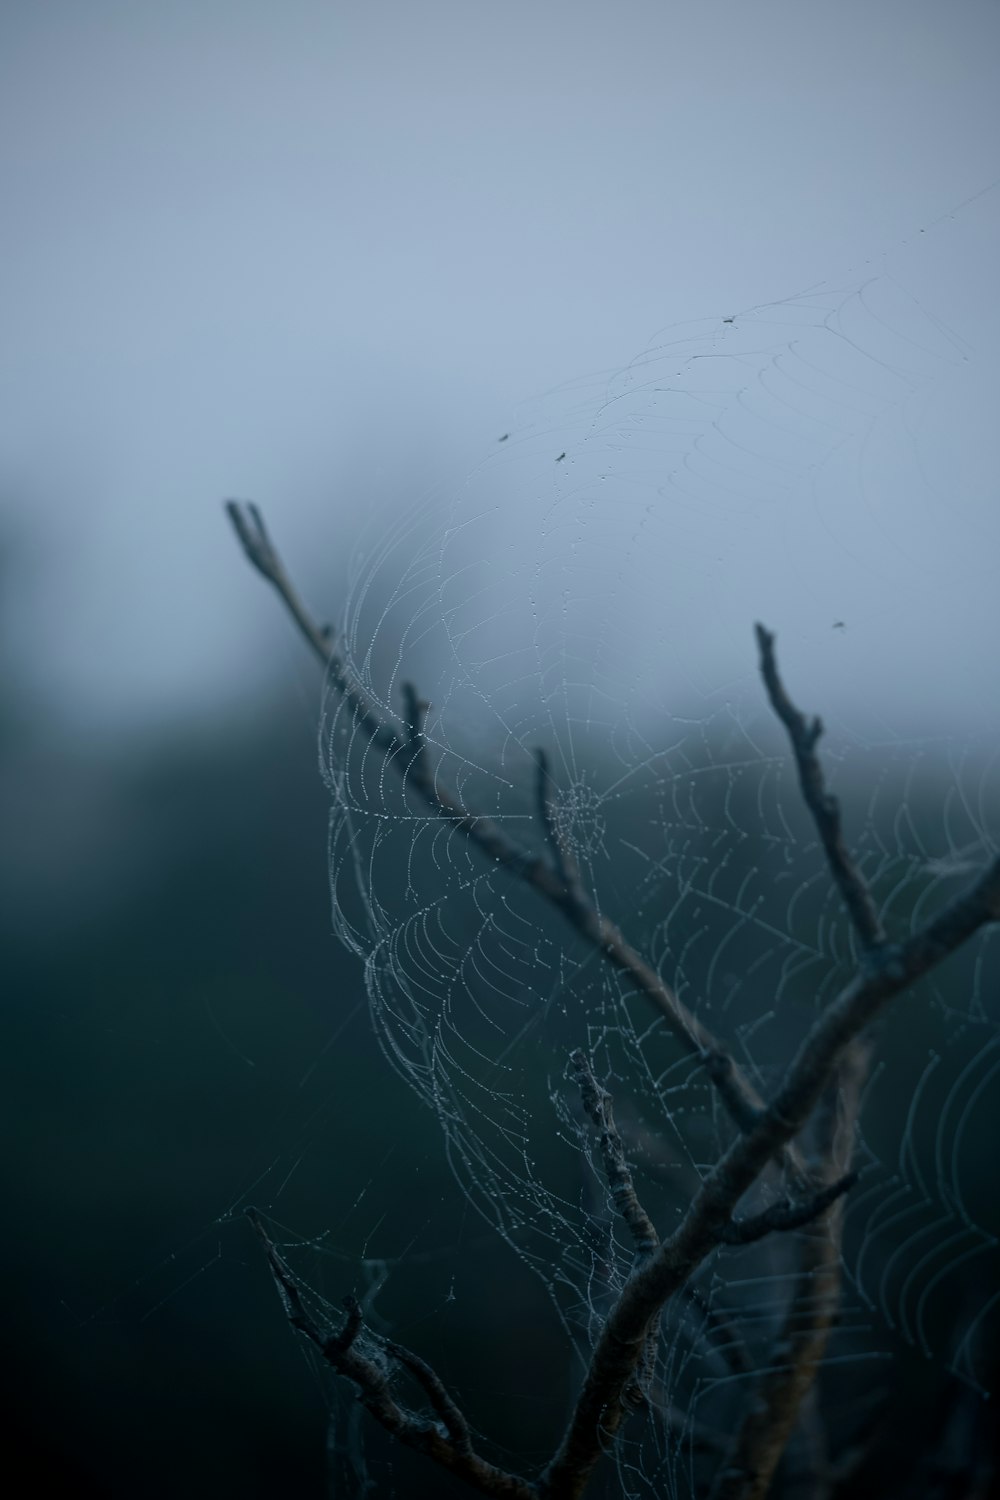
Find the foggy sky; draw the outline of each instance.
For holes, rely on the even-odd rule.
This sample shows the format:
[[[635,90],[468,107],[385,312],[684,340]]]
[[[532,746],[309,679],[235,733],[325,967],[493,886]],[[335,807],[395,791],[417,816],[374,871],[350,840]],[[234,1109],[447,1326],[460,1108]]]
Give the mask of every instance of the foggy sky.
[[[870,452],[829,555],[812,529],[741,526],[737,573],[704,572],[734,630],[756,606],[751,588],[781,537],[787,566],[767,572],[770,619],[811,639],[801,614],[811,592],[823,593],[823,655],[846,553],[866,550],[874,484],[880,530],[894,541],[879,594],[850,592],[870,631],[844,640],[862,677],[874,662],[915,698],[926,692],[925,656],[945,672],[939,710],[981,719],[982,682],[995,666],[998,515],[993,454],[1000,317],[994,282],[1000,239],[997,72],[1000,15],[993,4],[851,3],[481,3],[90,3],[5,6],[0,24],[0,201],[4,206],[0,428],[3,546],[14,548],[3,619],[13,668],[74,727],[98,732],[224,710],[299,657],[296,644],[236,553],[220,516],[225,495],[260,501],[318,608],[336,614],[362,521],[385,526],[432,485],[477,501],[469,480],[526,398],[595,371],[620,372],[664,327],[739,314],[814,287],[897,281],[962,344],[962,366],[929,377],[918,419],[930,429],[930,474],[915,480],[913,433]],[[533,547],[531,493],[510,490],[508,522]],[[728,634],[702,671],[731,671]],[[916,597],[927,597],[925,634],[915,637]]]

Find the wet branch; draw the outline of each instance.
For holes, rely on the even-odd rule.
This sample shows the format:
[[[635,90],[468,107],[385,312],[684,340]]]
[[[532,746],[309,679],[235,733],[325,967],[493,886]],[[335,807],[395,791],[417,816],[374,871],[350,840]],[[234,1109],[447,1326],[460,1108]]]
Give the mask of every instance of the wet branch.
[[[333,647],[333,632],[330,626],[321,626],[312,618],[298,594],[268,533],[262,515],[255,504],[226,501],[226,511],[248,560],[276,590],[304,639],[326,668],[339,691],[352,709],[358,725],[371,741],[389,757],[405,748],[405,740],[383,723],[375,706],[361,688],[348,674]]]
[[[409,791],[475,845],[488,860],[512,872],[558,909],[580,937],[587,941],[652,1004],[688,1055],[702,1062],[728,1114],[742,1131],[750,1127],[764,1105],[754,1085],[728,1052],[627,940],[617,926],[600,913],[584,891],[574,864],[569,867],[552,814],[547,759],[537,755],[539,816],[554,857],[552,863],[529,854],[510,840],[492,820],[468,812],[434,776],[425,748],[423,726],[426,710],[412,685],[404,688],[407,725],[399,730],[384,723],[379,711],[337,654],[331,629],[317,625],[296,591],[255,504],[226,501],[226,511],[249,562],[274,586],[301,634],[325,666],[339,694],[354,714],[356,725],[405,779]],[[779,1155],[794,1180],[805,1180],[804,1163],[794,1146],[789,1143]]]
[[[970,887],[900,945],[886,941],[871,895],[844,844],[837,801],[827,792],[815,748],[823,728],[818,718],[808,722],[792,704],[778,676],[772,634],[757,626],[761,668],[772,705],[790,734],[804,797],[817,825],[832,873],[865,951],[863,966],[811,1025],[770,1102],[764,1103],[734,1060],[606,918],[561,873],[555,848],[552,863],[521,852],[493,823],[468,812],[432,777],[423,748],[423,714],[408,697],[408,728],[402,734],[386,724],[335,653],[329,633],[317,627],[296,597],[256,510],[229,503],[230,517],[251,562],[274,585],[370,741],[406,774],[408,787],[490,858],[534,887],[655,1005],[676,1037],[703,1063],[740,1131],[704,1178],[676,1231],[661,1241],[639,1202],[607,1094],[601,1090],[581,1052],[573,1059],[586,1110],[601,1132],[601,1152],[613,1198],[641,1250],[598,1338],[562,1441],[544,1471],[532,1482],[500,1470],[473,1452],[467,1425],[436,1375],[420,1358],[367,1332],[354,1305],[340,1330],[324,1331],[309,1317],[294,1279],[256,1214],[251,1212],[290,1323],[318,1347],[329,1364],[358,1387],[360,1400],[379,1423],[406,1445],[425,1453],[484,1493],[548,1500],[577,1500],[625,1416],[661,1310],[673,1295],[688,1293],[694,1272],[720,1246],[806,1225],[818,1249],[814,1268],[830,1270],[831,1225],[854,1175],[835,1166],[844,1137],[853,1135],[859,1089],[853,1086],[866,1064],[862,1035],[891,999],[940,964],[986,924],[1000,920],[1000,857]],[[795,1196],[745,1220],[733,1220],[740,1202],[774,1158],[789,1160],[792,1144],[820,1102],[820,1163],[809,1194],[799,1191],[807,1176],[799,1154],[792,1159]],[[837,1284],[833,1275],[823,1322],[807,1329],[804,1343],[813,1358],[792,1359],[802,1383],[785,1389],[782,1421],[793,1420],[822,1353],[836,1304]],[[728,1461],[716,1492],[744,1499],[761,1493],[760,1476]],[[401,1370],[421,1387],[434,1419],[404,1408],[392,1390],[393,1373]],[[776,1406],[764,1404],[761,1426],[775,1464],[787,1438],[774,1423]],[[539,791],[543,829],[556,828],[544,791]],[[790,1318],[802,1309],[793,1296]]]
[[[712,1500],[742,1500],[766,1494],[795,1427],[811,1395],[840,1306],[843,1214],[837,1202],[801,1236],[788,1303],[768,1364],[758,1378],[716,1480]],[[864,1038],[858,1038],[846,1049],[825,1090],[817,1111],[816,1144],[818,1157],[817,1178],[833,1178],[851,1158],[861,1094],[870,1067],[870,1049]],[[825,1494],[825,1457],[821,1451],[812,1477],[816,1500]],[[812,1449],[823,1442],[817,1409]]]
[[[499,1468],[475,1452],[466,1420],[431,1367],[413,1352],[364,1330],[360,1304],[350,1298],[343,1328],[333,1332],[321,1328],[306,1310],[296,1280],[267,1231],[260,1214],[252,1208],[245,1213],[262,1243],[288,1322],[318,1348],[328,1365],[357,1387],[359,1401],[384,1429],[403,1445],[423,1453],[482,1493],[517,1500],[538,1500],[534,1484]],[[415,1380],[429,1400],[435,1419],[406,1408],[394,1395],[394,1375],[401,1368]]]
[[[582,1494],[608,1440],[622,1420],[625,1392],[640,1361],[651,1323],[668,1300],[683,1288],[699,1265],[724,1241],[726,1229],[740,1201],[777,1150],[802,1129],[851,1044],[895,996],[931,970],[985,923],[1000,920],[1000,857],[971,888],[902,945],[885,947],[840,993],[811,1026],[774,1097],[751,1130],[734,1140],[704,1180],[680,1226],[645,1263],[637,1267],[612,1309],[594,1349],[584,1384],[558,1451],[543,1476],[542,1487],[547,1500],[574,1500]]]
[[[817,1125],[813,1177],[821,1198],[829,1195],[811,1230],[799,1242],[787,1309],[767,1368],[762,1373],[735,1434],[728,1458],[716,1479],[712,1500],[756,1500],[765,1495],[819,1370],[839,1306],[841,1278],[840,1263],[843,1212],[824,1212],[836,1202],[837,1172],[849,1166],[862,1090],[870,1062],[870,1048],[858,1037],[841,1057],[827,1088]],[[803,797],[816,825],[832,876],[861,942],[867,961],[884,950],[886,939],[871,892],[844,842],[839,804],[826,790],[824,773],[816,749],[823,727],[818,716],[810,721],[792,701],[778,671],[773,634],[758,623],[756,630],[761,672],[772,708],[785,727],[797,765]]]
[[[775,635],[759,623],[755,627],[760,659],[760,669],[772,708],[787,730],[796,761],[803,798],[816,824],[833,877],[864,948],[871,949],[885,940],[885,935],[871,894],[843,839],[839,800],[827,791],[822,767],[816,752],[816,746],[823,732],[823,721],[817,716],[809,720],[790,699],[779,676],[774,649]]]
[[[622,1141],[614,1120],[612,1096],[600,1086],[584,1053],[577,1049],[570,1058],[585,1111],[599,1131],[599,1146],[609,1187],[616,1208],[630,1230],[634,1243],[637,1260],[643,1260],[655,1251],[660,1242],[655,1226],[640,1203]]]
[[[660,1242],[659,1235],[639,1199],[621,1137],[614,1120],[612,1095],[599,1085],[586,1055],[579,1049],[571,1054],[570,1061],[580,1093],[583,1108],[599,1131],[599,1147],[607,1180],[615,1207],[630,1231],[635,1248],[633,1267],[640,1265],[654,1253]],[[650,1321],[640,1361],[632,1379],[623,1392],[622,1411],[635,1409],[648,1402],[655,1366],[655,1358],[660,1332],[660,1321],[657,1315]],[[608,1428],[609,1437],[614,1428]]]

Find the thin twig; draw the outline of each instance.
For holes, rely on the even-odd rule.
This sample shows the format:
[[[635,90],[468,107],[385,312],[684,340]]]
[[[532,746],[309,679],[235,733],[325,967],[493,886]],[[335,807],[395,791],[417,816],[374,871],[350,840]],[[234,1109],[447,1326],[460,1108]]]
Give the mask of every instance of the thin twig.
[[[570,1057],[584,1109],[600,1132],[599,1145],[606,1175],[615,1206],[631,1232],[637,1259],[642,1260],[654,1252],[660,1242],[656,1229],[639,1200],[622,1141],[614,1120],[612,1096],[598,1084],[586,1055],[578,1049]]]
[[[599,1146],[606,1176],[615,1206],[630,1231],[635,1248],[634,1265],[640,1265],[654,1253],[660,1242],[656,1229],[639,1199],[620,1135],[614,1119],[612,1095],[599,1085],[586,1055],[577,1049],[570,1058],[585,1111],[599,1131]],[[658,1314],[650,1321],[640,1366],[624,1393],[624,1403],[631,1410],[647,1403],[655,1367],[655,1358],[661,1323]]]
[[[803,798],[815,822],[835,881],[865,949],[871,949],[884,942],[885,934],[871,894],[843,839],[839,802],[827,789],[816,746],[823,732],[822,720],[817,716],[808,721],[788,696],[778,672],[774,650],[775,635],[758,623],[755,628],[760,656],[760,668],[772,708],[786,727],[795,755]]]
[[[436,1373],[421,1356],[395,1342],[387,1342],[385,1348],[401,1365],[411,1373],[425,1391],[435,1412],[441,1420],[457,1451],[468,1455],[472,1449],[471,1435],[468,1423]]]
[[[840,1306],[843,1213],[838,1202],[801,1237],[787,1308],[773,1347],[771,1361],[759,1378],[733,1439],[727,1460],[717,1476],[711,1500],[745,1500],[766,1495],[804,1404],[814,1386]],[[845,1049],[824,1092],[817,1114],[816,1144],[819,1161],[816,1175],[829,1181],[851,1161],[862,1090],[870,1065],[871,1047],[859,1036]],[[827,1476],[817,1473],[814,1486],[819,1497],[823,1494]]]
[[[357,1298],[349,1294],[344,1300],[347,1316],[340,1332],[329,1337],[323,1347],[324,1354],[339,1353],[346,1352],[356,1340],[362,1328],[363,1316],[361,1305]]]
[[[245,1213],[262,1243],[289,1323],[313,1343],[336,1372],[356,1384],[362,1405],[397,1441],[429,1457],[484,1494],[515,1500],[538,1500],[535,1484],[492,1465],[473,1450],[468,1424],[437,1375],[425,1361],[399,1345],[373,1338],[373,1351],[385,1357],[385,1364],[361,1349],[362,1319],[360,1305],[351,1298],[344,1328],[333,1333],[321,1328],[306,1310],[296,1280],[267,1231],[260,1213],[250,1207]],[[391,1390],[391,1371],[394,1364],[410,1372],[427,1395],[436,1418],[431,1420],[402,1406]]]
[[[775,1342],[773,1358],[759,1378],[734,1437],[728,1460],[716,1479],[712,1500],[757,1500],[766,1493],[822,1362],[840,1301],[843,1213],[837,1210],[800,1239],[787,1309]],[[868,961],[882,952],[885,935],[870,891],[844,842],[838,801],[826,791],[824,772],[816,749],[823,727],[818,717],[809,722],[789,697],[778,671],[773,634],[758,623],[756,630],[762,675],[773,710],[785,726],[797,764],[802,795],[815,822],[835,885],[839,889]],[[871,1051],[859,1037],[844,1053],[827,1088],[816,1131],[817,1165],[813,1177],[827,1194],[837,1187],[836,1173],[850,1163],[858,1109]],[[839,1195],[833,1191],[828,1208]]]

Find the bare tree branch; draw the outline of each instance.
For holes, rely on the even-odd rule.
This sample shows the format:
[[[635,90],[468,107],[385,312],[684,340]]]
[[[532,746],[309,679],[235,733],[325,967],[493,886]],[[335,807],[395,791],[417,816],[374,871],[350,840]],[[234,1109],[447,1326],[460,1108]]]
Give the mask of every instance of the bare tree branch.
[[[656,1229],[639,1200],[620,1136],[614,1121],[612,1096],[598,1084],[586,1055],[580,1050],[572,1052],[570,1060],[574,1070],[584,1109],[600,1132],[599,1145],[607,1179],[615,1206],[629,1228],[634,1242],[637,1260],[646,1259],[660,1244]]]
[[[823,724],[818,716],[809,721],[791,701],[779,676],[774,651],[774,634],[758,623],[755,628],[760,656],[760,668],[772,708],[787,729],[796,760],[803,797],[817,827],[835,881],[864,947],[869,949],[884,941],[885,936],[872,896],[843,840],[838,799],[826,790],[825,779],[815,748],[823,732]]]
[[[726,1465],[717,1478],[712,1500],[760,1500],[767,1492],[801,1406],[819,1370],[839,1304],[842,1213],[834,1212],[803,1240],[788,1309],[778,1337],[774,1363],[763,1374],[741,1424]],[[810,723],[789,698],[777,669],[773,634],[758,624],[756,628],[762,673],[772,707],[786,727],[797,762],[803,796],[815,820],[833,876],[870,961],[893,960],[870,893],[843,840],[838,802],[828,794],[815,748],[823,729],[819,717]],[[870,1064],[870,1049],[859,1036],[846,1048],[833,1073],[818,1128],[819,1175],[828,1177],[850,1160],[861,1095]],[[984,920],[998,920],[995,890],[992,895],[989,870],[979,885],[980,899],[963,899],[949,907],[910,940],[908,950],[915,965],[958,948]]]
[[[332,644],[333,634],[331,628],[321,626],[312,618],[294,587],[267,530],[259,509],[252,502],[243,507],[234,499],[226,502],[227,513],[249,561],[275,588],[304,638],[326,668],[337,687],[354,712],[358,725],[373,743],[388,756],[393,756],[404,747],[405,742],[393,729],[382,722],[377,711],[358,684],[349,677]]]
[[[843,1214],[835,1211],[800,1240],[787,1309],[770,1362],[759,1379],[736,1432],[727,1462],[716,1478],[712,1500],[756,1500],[765,1495],[820,1366],[840,1302],[840,1260]],[[785,726],[796,759],[803,796],[817,826],[834,882],[840,892],[867,956],[879,951],[886,940],[872,897],[844,842],[838,802],[826,792],[823,770],[815,749],[823,729],[818,717],[809,722],[789,697],[778,671],[773,635],[758,623],[756,630],[762,674],[772,708]],[[857,1115],[871,1051],[859,1037],[846,1049],[827,1088],[817,1128],[815,1180],[825,1185],[820,1196],[836,1187],[836,1173],[850,1163]],[[819,1410],[815,1410],[814,1425],[819,1432]],[[839,1196],[835,1191],[827,1206]]]
[[[469,1454],[472,1450],[471,1434],[467,1421],[434,1371],[419,1355],[394,1342],[387,1342],[385,1348],[400,1364],[412,1374],[427,1394],[433,1409],[441,1420],[458,1453]]]
[[[735,1208],[776,1150],[803,1127],[845,1050],[894,996],[931,970],[983,924],[1000,919],[1000,857],[972,887],[911,938],[899,946],[884,945],[865,970],[856,976],[813,1023],[774,1097],[751,1131],[738,1137],[709,1172],[678,1229],[633,1274],[610,1313],[595,1346],[584,1384],[560,1446],[543,1477],[544,1493],[552,1500],[572,1500],[581,1495],[609,1437],[617,1430],[623,1416],[623,1394],[642,1355],[651,1321],[721,1241]]]
[[[407,787],[436,815],[442,817],[474,844],[488,860],[512,872],[558,909],[580,937],[587,941],[654,1006],[675,1038],[680,1041],[688,1054],[702,1062],[732,1120],[744,1131],[750,1127],[764,1105],[759,1093],[735,1060],[625,938],[619,929],[586,896],[578,880],[569,880],[557,868],[517,847],[492,820],[469,813],[431,773],[427,755],[423,753],[422,720],[415,689],[406,689],[409,730],[401,734],[384,722],[360,685],[355,682],[334,648],[331,633],[320,628],[306,610],[268,533],[257,506],[231,500],[226,503],[227,512],[248,560],[275,588],[305,639],[327,668],[330,678],[354,715],[357,726],[406,780]],[[790,1143],[780,1157],[796,1181],[805,1180],[804,1162]],[[421,753],[413,754],[413,725],[419,724]],[[544,827],[550,816],[547,786]]]
[[[254,1214],[289,1321],[320,1348],[329,1363],[358,1386],[362,1403],[400,1441],[434,1458],[484,1493],[577,1500],[630,1408],[630,1398],[662,1308],[674,1294],[683,1293],[697,1267],[726,1242],[801,1225],[816,1217],[817,1268],[831,1265],[825,1219],[836,1215],[853,1174],[831,1177],[836,1154],[832,1135],[819,1167],[826,1180],[805,1202],[779,1204],[734,1227],[733,1217],[744,1195],[775,1157],[791,1164],[797,1185],[806,1178],[803,1162],[791,1145],[826,1092],[828,1100],[861,1053],[858,1038],[889,1001],[943,961],[986,923],[1000,921],[1000,858],[966,891],[899,945],[886,941],[871,895],[843,842],[838,803],[827,793],[815,748],[823,728],[818,718],[808,723],[791,702],[778,676],[771,633],[757,626],[762,671],[772,705],[790,733],[804,798],[815,820],[832,872],[865,951],[864,965],[812,1024],[771,1100],[766,1106],[735,1061],[585,895],[566,879],[555,847],[551,864],[517,849],[494,823],[470,813],[433,779],[423,749],[423,717],[408,697],[409,730],[403,735],[384,723],[297,599],[255,508],[246,516],[231,502],[230,515],[251,562],[274,584],[355,716],[357,726],[407,777],[407,786],[491,859],[531,885],[648,998],[691,1055],[702,1061],[740,1131],[702,1181],[676,1231],[661,1242],[639,1202],[610,1106],[581,1053],[573,1056],[586,1108],[601,1131],[601,1150],[613,1197],[642,1251],[602,1328],[562,1441],[542,1474],[533,1482],[497,1469],[471,1451],[467,1425],[437,1377],[418,1357],[365,1333],[353,1308],[342,1329],[329,1334],[310,1319],[294,1279]],[[435,1421],[409,1411],[397,1401],[389,1386],[392,1368],[405,1369],[429,1398]],[[792,1421],[812,1378],[809,1359],[800,1359],[804,1383],[785,1388]],[[806,1330],[807,1345],[821,1358],[832,1313]],[[549,842],[555,825],[546,791],[539,786],[539,814]],[[744,1486],[731,1493],[746,1496],[747,1473],[729,1466],[719,1481]],[[825,1306],[835,1308],[838,1290],[834,1276]],[[787,1432],[771,1445],[779,1457]]]
[[[812,1224],[802,1239],[785,1315],[771,1354],[771,1361],[757,1381],[723,1467],[716,1477],[711,1500],[748,1500],[766,1495],[821,1364],[840,1305],[843,1215],[838,1204]],[[817,1130],[818,1175],[833,1176],[851,1157],[861,1093],[869,1069],[870,1049],[860,1037],[846,1049],[820,1102]],[[827,1476],[818,1473],[813,1480],[819,1494]]]
[[[351,1347],[361,1331],[363,1319],[361,1304],[353,1294],[349,1294],[342,1300],[347,1314],[343,1326],[339,1332],[329,1336],[323,1347],[324,1352],[345,1352]]]
[[[584,1109],[600,1132],[599,1146],[614,1205],[631,1232],[635,1248],[634,1264],[640,1264],[654,1252],[660,1243],[656,1229],[639,1200],[622,1141],[614,1120],[612,1096],[598,1084],[586,1055],[578,1049],[570,1057]],[[658,1315],[651,1320],[639,1369],[623,1393],[624,1405],[632,1410],[647,1402],[653,1374],[660,1327]]]
[[[535,1485],[490,1463],[474,1451],[467,1422],[428,1363],[401,1346],[369,1335],[371,1353],[361,1348],[362,1320],[360,1305],[351,1298],[345,1326],[333,1334],[321,1328],[306,1310],[296,1281],[266,1229],[260,1214],[252,1207],[245,1211],[265,1250],[288,1321],[318,1348],[332,1368],[357,1386],[361,1403],[381,1426],[402,1444],[426,1455],[482,1493],[517,1500],[538,1500]],[[393,1363],[410,1373],[428,1396],[436,1421],[412,1412],[397,1401],[391,1389]]]

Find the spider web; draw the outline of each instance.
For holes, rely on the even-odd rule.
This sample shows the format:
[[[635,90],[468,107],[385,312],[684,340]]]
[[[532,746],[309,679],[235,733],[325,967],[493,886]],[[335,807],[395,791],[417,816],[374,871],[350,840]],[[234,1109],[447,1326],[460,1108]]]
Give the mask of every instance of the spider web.
[[[888,272],[668,330],[620,371],[572,383],[527,406],[455,493],[433,496],[374,536],[358,556],[338,641],[346,666],[387,720],[400,724],[407,682],[428,700],[424,752],[439,784],[535,859],[552,859],[537,812],[538,750],[547,755],[551,817],[597,912],[613,921],[768,1094],[809,1023],[851,975],[856,949],[753,664],[752,619],[789,623],[777,640],[793,697],[829,719],[821,750],[857,858],[889,933],[902,938],[963,886],[997,848],[1000,762],[986,739],[949,714],[947,732],[913,720],[900,680],[914,674],[930,575],[943,593],[981,590],[979,498],[944,493],[947,454],[968,437],[949,428],[979,356]],[[452,1171],[468,1201],[543,1279],[582,1363],[632,1265],[633,1248],[615,1215],[566,1059],[582,1046],[610,1092],[643,1202],[667,1235],[732,1133],[702,1068],[685,1055],[645,999],[522,880],[486,860],[458,827],[426,806],[359,728],[355,715],[331,686],[322,719],[322,766],[331,793],[330,874],[335,932],[363,960],[372,1021],[389,1063],[436,1116]],[[987,935],[903,998],[880,1030],[856,1150],[862,1178],[846,1205],[844,1310],[827,1355],[833,1436],[856,1433],[859,1371],[869,1398],[901,1338],[983,1390],[989,1378],[983,1344],[1000,1297],[999,1225],[982,1160],[996,1129],[998,943]],[[687,1495],[695,1490],[717,1433],[733,1429],[753,1375],[771,1361],[797,1245],[791,1235],[715,1255],[664,1317],[653,1386],[657,1416],[632,1423],[617,1450],[619,1494]],[[924,701],[933,717],[938,680],[932,675]]]

